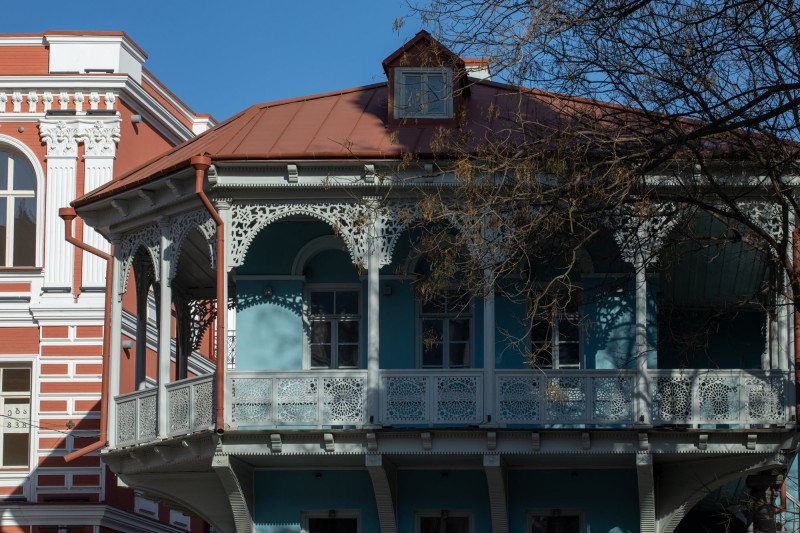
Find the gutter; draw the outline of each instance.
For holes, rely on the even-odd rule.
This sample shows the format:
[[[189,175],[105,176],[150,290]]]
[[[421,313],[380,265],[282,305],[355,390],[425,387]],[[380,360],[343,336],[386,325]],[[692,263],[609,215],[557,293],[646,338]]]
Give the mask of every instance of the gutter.
[[[103,333],[101,386],[100,419],[99,437],[97,442],[75,451],[63,457],[66,463],[107,446],[107,435],[109,380],[109,355],[112,332],[110,330],[112,295],[111,285],[113,273],[113,265],[112,256],[79,240],[73,236],[73,221],[77,216],[74,208],[59,208],[58,215],[65,221],[65,240],[79,248],[106,260],[106,274],[105,303]]]
[[[227,338],[225,328],[224,317],[227,307],[225,300],[225,290],[226,286],[224,258],[225,256],[224,223],[204,191],[203,186],[206,171],[211,167],[212,159],[206,155],[198,155],[190,158],[190,164],[195,170],[195,192],[214,221],[216,226],[216,297],[217,301],[216,368],[216,414],[215,429],[218,434],[224,433],[224,397],[226,360],[224,356],[225,344]]]

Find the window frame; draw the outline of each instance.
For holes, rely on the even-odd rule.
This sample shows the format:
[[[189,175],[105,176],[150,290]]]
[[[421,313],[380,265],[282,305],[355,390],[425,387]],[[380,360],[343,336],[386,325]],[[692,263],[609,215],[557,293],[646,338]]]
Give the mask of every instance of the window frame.
[[[543,315],[533,316],[528,337],[528,345],[532,359],[528,365],[547,370],[580,370],[585,368],[585,359],[584,348],[586,331],[585,318],[585,312],[583,300],[583,287],[576,284],[569,302],[576,302],[575,308],[559,314],[552,322],[551,317]],[[562,366],[560,359],[559,347],[563,344],[578,344],[578,364],[574,365]],[[548,346],[551,356],[551,364],[546,366],[539,364],[533,366],[533,358],[538,358],[536,344]],[[562,340],[559,332],[562,321],[568,321],[577,329],[577,339],[570,341]],[[540,339],[534,338],[534,325],[536,321],[548,322],[547,339]]]
[[[28,415],[27,422],[22,422],[23,426],[27,425],[28,443],[26,453],[26,464],[22,465],[5,465],[3,459],[5,438],[4,440],[5,431],[0,431],[0,471],[11,470],[29,470],[32,464],[33,442],[33,435],[32,428],[35,424],[34,417],[34,394],[35,378],[32,364],[24,362],[4,362],[0,367],[0,413],[3,414],[3,429],[8,421],[5,414],[6,399],[28,399]],[[2,373],[8,370],[28,370],[28,391],[7,391],[2,390]],[[14,433],[25,433],[24,431]]]
[[[0,265],[0,269],[36,269],[41,268],[41,253],[43,238],[44,226],[42,222],[43,218],[44,200],[43,179],[44,173],[40,163],[36,156],[27,146],[16,139],[0,134],[0,152],[6,153],[10,156],[9,161],[13,161],[14,156],[24,160],[32,169],[35,182],[35,188],[32,192],[28,189],[24,189],[24,195],[20,191],[12,192],[12,174],[9,172],[9,182],[0,194],[0,198],[13,200],[7,203],[5,226],[6,248],[4,252],[3,265]],[[36,213],[35,211],[34,228],[35,238],[33,255],[34,260],[32,265],[14,265],[14,243],[13,198],[34,198]]]
[[[582,509],[570,508],[537,508],[535,509],[528,509],[526,512],[526,533],[532,533],[533,523],[534,518],[544,516],[549,517],[577,516],[579,519],[579,533],[586,533],[586,527],[585,514]]]
[[[359,509],[337,509],[316,510],[306,510],[301,512],[301,533],[310,533],[309,528],[310,527],[309,523],[310,519],[319,518],[334,518],[351,519],[355,518],[357,522],[357,529],[358,533],[361,533],[362,529],[361,513]],[[335,516],[331,516],[332,510],[335,514]]]
[[[357,370],[362,368],[364,351],[363,340],[364,324],[363,303],[363,295],[362,286],[355,284],[308,284],[304,290],[303,313],[303,368],[309,370]],[[331,319],[332,323],[337,325],[331,327],[331,355],[329,367],[313,366],[311,350],[312,340],[310,336],[313,319],[310,307],[311,294],[315,292],[357,292],[358,315],[322,315],[334,317],[345,316],[345,321],[358,323],[358,363],[354,366],[339,366],[338,324],[341,320],[337,318]]]
[[[470,511],[462,509],[424,509],[415,511],[414,524],[414,533],[421,533],[422,528],[421,523],[421,518],[441,518],[443,511],[447,513],[448,517],[464,518],[468,518],[468,533],[474,533],[474,520],[473,513]]]
[[[415,341],[416,349],[416,368],[426,370],[463,370],[474,369],[475,345],[474,298],[470,297],[465,310],[456,312],[449,310],[443,312],[423,313],[423,302],[417,297],[415,302],[416,320],[416,337]],[[443,333],[442,346],[442,366],[424,366],[424,343],[425,333],[424,324],[425,320],[441,320],[445,322],[442,328]],[[469,365],[450,367],[450,330],[449,326],[450,320],[467,320],[469,329],[468,341],[465,342],[469,356]],[[448,291],[448,295],[456,293],[454,291]]]
[[[449,119],[453,117],[453,73],[451,69],[442,67],[395,67],[394,72],[394,95],[393,112],[396,119],[414,118],[431,119]],[[433,74],[443,75],[445,95],[441,100],[444,104],[444,110],[439,113],[433,113],[428,110],[430,102],[426,99],[421,105],[422,110],[418,112],[407,109],[402,103],[406,101],[407,90],[408,85],[405,81],[405,77],[411,75],[418,75],[422,77],[421,83],[423,87],[427,87],[427,77]]]

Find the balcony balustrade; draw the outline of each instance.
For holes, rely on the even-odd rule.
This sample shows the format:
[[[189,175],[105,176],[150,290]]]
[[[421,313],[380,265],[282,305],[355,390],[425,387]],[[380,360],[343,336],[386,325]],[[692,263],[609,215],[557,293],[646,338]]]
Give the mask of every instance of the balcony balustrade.
[[[635,423],[636,376],[633,370],[495,371],[493,398],[485,398],[483,370],[380,370],[379,420],[373,422],[383,426],[451,427],[481,425],[492,415],[492,422],[509,427],[603,427],[629,429]],[[366,370],[273,372],[228,371],[226,397],[226,419],[230,429],[361,427],[369,423],[367,374]],[[721,426],[783,425],[790,421],[795,392],[790,372],[750,370],[649,370],[647,375],[649,407],[654,425],[702,426],[710,429]],[[167,436],[177,436],[211,428],[213,424],[214,383],[211,374],[172,383],[167,386]],[[159,436],[157,417],[157,388],[117,396],[117,447],[150,442]]]

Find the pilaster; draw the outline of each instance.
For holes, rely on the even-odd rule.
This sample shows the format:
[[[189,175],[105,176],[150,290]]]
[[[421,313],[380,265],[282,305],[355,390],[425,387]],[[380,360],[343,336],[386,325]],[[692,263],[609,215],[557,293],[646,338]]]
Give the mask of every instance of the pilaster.
[[[68,206],[76,194],[77,152],[79,137],[77,122],[55,121],[42,119],[39,125],[41,138],[47,145],[46,159],[47,163],[45,194],[45,211],[43,219],[46,223],[43,291],[48,292],[69,292],[72,286],[74,268],[73,249],[72,245],[65,241],[61,231],[61,223],[57,209]]]

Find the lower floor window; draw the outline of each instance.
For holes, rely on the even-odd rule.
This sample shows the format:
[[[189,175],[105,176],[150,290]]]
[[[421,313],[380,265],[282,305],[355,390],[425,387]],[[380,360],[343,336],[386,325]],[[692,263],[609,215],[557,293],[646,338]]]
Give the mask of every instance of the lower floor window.
[[[417,533],[470,533],[470,517],[463,513],[454,513],[444,510],[439,512],[422,513],[418,514],[417,522],[418,522]]]
[[[581,517],[580,513],[573,511],[564,512],[559,510],[549,510],[551,511],[534,512],[529,514],[529,522],[530,526],[528,530],[531,533],[582,533]]]
[[[308,512],[303,514],[303,533],[359,533],[359,518],[357,512],[353,511],[344,511],[328,510],[330,511]]]
[[[0,405],[2,416],[2,431],[0,435],[0,466],[6,467],[23,466],[28,466],[29,460],[30,434],[31,372],[30,367],[0,366]]]

